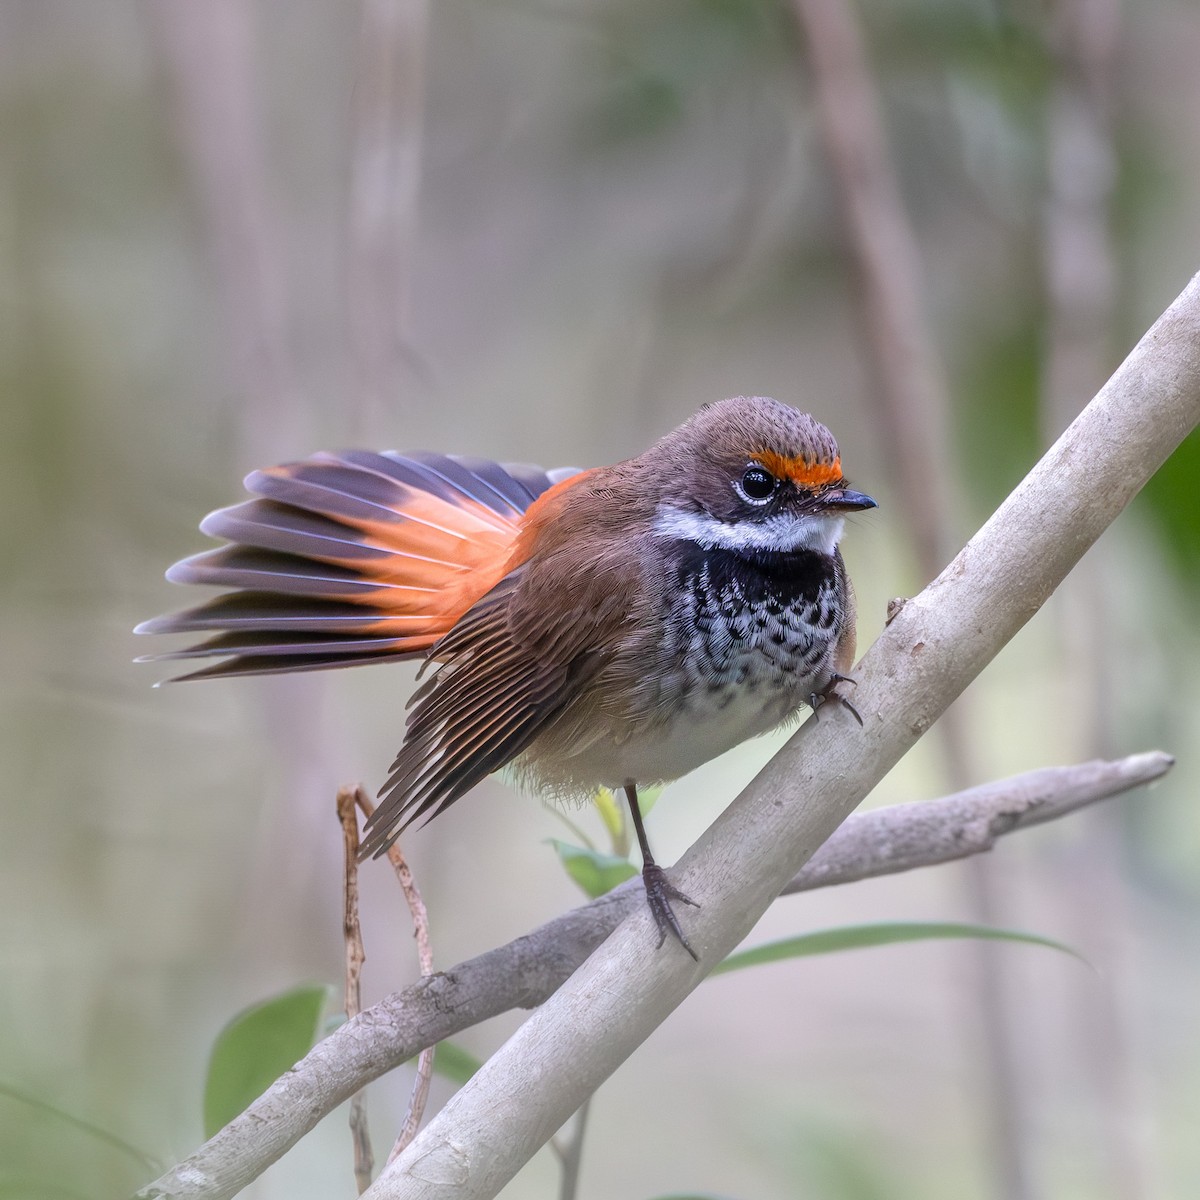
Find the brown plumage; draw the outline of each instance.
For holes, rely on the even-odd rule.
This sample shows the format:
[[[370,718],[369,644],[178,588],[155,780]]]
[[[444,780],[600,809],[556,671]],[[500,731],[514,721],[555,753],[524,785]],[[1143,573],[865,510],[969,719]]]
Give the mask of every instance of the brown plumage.
[[[362,848],[379,855],[409,822],[443,810],[490,773],[511,762],[532,785],[559,795],[584,795],[600,785],[626,788],[644,853],[651,904],[661,929],[672,928],[686,945],[668,900],[678,897],[649,856],[636,803],[636,787],[674,778],[737,742],[789,719],[849,669],[854,653],[853,594],[837,549],[842,513],[875,503],[846,486],[833,436],[813,418],[766,398],[739,398],[708,406],[635,459],[578,473],[434,455],[327,454],[249,475],[245,486],[260,497],[210,515],[201,529],[234,543],[178,563],[169,579],[238,588],[187,612],[145,623],[139,632],[208,632],[210,640],[163,658],[223,658],[183,678],[324,668],[421,656],[431,673],[411,700],[406,733]]]

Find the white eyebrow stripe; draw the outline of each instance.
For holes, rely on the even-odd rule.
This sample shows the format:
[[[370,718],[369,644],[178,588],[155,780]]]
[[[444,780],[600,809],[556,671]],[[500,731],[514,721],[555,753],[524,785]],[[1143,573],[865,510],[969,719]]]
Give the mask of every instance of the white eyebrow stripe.
[[[805,549],[832,556],[843,533],[845,518],[829,514],[775,515],[763,521],[723,522],[707,513],[686,511],[671,505],[659,505],[653,529],[656,533],[669,538],[691,541],[704,549],[791,551]]]

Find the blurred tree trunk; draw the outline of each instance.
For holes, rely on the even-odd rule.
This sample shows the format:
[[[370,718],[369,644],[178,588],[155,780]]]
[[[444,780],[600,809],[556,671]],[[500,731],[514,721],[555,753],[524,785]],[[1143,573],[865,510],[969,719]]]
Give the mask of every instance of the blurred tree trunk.
[[[1110,214],[1118,167],[1112,127],[1120,20],[1120,0],[1058,0],[1050,9],[1050,45],[1056,72],[1046,112],[1047,194],[1043,212],[1043,258],[1048,320],[1041,386],[1041,432],[1047,446],[1065,428],[1113,366],[1118,267]],[[1107,1167],[1092,1183],[1119,1200],[1143,1200],[1156,1194],[1149,1150],[1149,1123],[1130,1041],[1129,995],[1132,982],[1130,892],[1123,862],[1121,815],[1107,810],[1089,815],[1071,847],[1059,850],[1059,868],[1051,876],[1061,911],[1072,913],[1078,939],[1103,973],[1104,985],[1074,988],[1061,1019],[1078,1030],[1074,1046],[1081,1073],[1090,1080],[1093,1158]],[[1101,543],[1087,554],[1053,601],[1060,632],[1062,671],[1071,700],[1072,728],[1080,754],[1106,755],[1115,749],[1121,701],[1137,674],[1114,616],[1116,569],[1109,546]]]
[[[903,204],[882,121],[877,90],[852,0],[794,0],[795,13],[806,40],[818,118],[841,204],[850,254],[859,282],[864,338],[871,357],[874,380],[868,394],[895,492],[901,500],[923,582],[935,577],[958,544],[958,515],[964,511],[949,432],[950,403],[944,370],[926,315],[917,236]],[[1003,1200],[1030,1200],[1035,1194],[1026,1108],[1029,1091],[1017,1042],[1018,1018],[1007,1002],[1007,965],[995,945],[981,940],[968,948],[975,965],[973,999],[978,1022],[980,1059],[985,1063],[986,1107],[991,1127],[992,1177]],[[961,791],[977,778],[970,738],[969,698],[959,698],[943,715],[934,736],[947,787]],[[973,858],[961,868],[972,918],[982,924],[1002,924],[1004,910],[991,862]]]

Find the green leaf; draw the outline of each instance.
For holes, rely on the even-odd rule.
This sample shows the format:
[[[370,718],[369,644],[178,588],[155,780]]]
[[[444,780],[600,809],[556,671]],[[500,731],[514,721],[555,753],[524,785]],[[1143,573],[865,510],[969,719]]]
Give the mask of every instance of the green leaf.
[[[595,898],[606,893],[638,872],[636,867],[626,859],[617,856],[579,847],[554,839],[549,839],[569,875],[581,888],[589,898]]]
[[[819,931],[765,944],[727,957],[712,973],[717,974],[792,958],[913,941],[968,938],[1007,941],[1051,948],[1072,956],[1089,965],[1079,953],[1063,943],[1034,934],[969,924],[908,922],[904,923],[881,923],[841,927]]]
[[[481,1061],[461,1047],[448,1041],[442,1041],[436,1045],[433,1070],[453,1082],[460,1084],[466,1083],[482,1065]]]
[[[272,1083],[310,1050],[318,1038],[323,1013],[333,994],[333,989],[324,985],[302,985],[246,1009],[233,1018],[217,1036],[210,1058],[204,1097],[204,1117],[205,1137],[209,1138],[240,1113]]]
[[[647,817],[664,792],[666,785],[658,785],[650,787],[639,788],[637,792],[639,808],[643,818]]]
[[[655,1198],[655,1200],[731,1200],[731,1198],[726,1196],[713,1193],[685,1193],[681,1194],[672,1194]]]

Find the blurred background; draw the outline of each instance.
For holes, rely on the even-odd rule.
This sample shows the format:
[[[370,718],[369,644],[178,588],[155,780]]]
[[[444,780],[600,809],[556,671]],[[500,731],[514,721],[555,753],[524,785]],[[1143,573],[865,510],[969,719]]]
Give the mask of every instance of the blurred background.
[[[379,784],[399,742],[409,667],[152,689],[170,670],[130,660],[156,648],[129,633],[137,621],[196,600],[161,579],[167,564],[205,547],[199,517],[239,498],[243,473],[324,447],[431,448],[553,465],[605,463],[636,453],[703,403],[732,394],[768,394],[816,413],[838,436],[851,480],[881,502],[850,525],[844,550],[860,596],[860,648],[881,630],[888,598],[916,592],[1014,485],[1200,265],[1200,8],[1187,0],[886,1],[849,7],[831,0],[481,0],[324,2],[11,0],[0,7],[0,540],[0,710],[0,1196],[97,1197],[128,1193],[158,1172],[30,1101],[38,1100],[109,1131],[166,1166],[198,1145],[205,1059],[217,1031],[236,1010],[301,981],[341,983],[341,840],[332,803],[339,783]],[[919,944],[805,960],[708,981],[594,1099],[579,1195],[594,1199],[699,1192],[749,1198],[1162,1198],[1200,1195],[1200,815],[1194,747],[1200,734],[1200,447],[1194,434],[1053,600],[867,802],[891,805],[1039,766],[1162,747],[1180,760],[1162,785],[1004,842],[984,865],[946,867],[780,901],[751,940],[855,921],[984,919],[1066,940],[1098,967],[1032,947]],[[436,964],[444,968],[526,931],[581,899],[544,842],[564,829],[540,802],[492,781],[406,845],[430,910]],[[773,752],[764,738],[670,787],[650,818],[658,857],[671,863]],[[389,869],[363,870],[367,1002],[416,977],[409,920]],[[354,1195],[345,1113],[335,1114],[245,1193],[258,1198]],[[412,1075],[403,1069],[370,1089],[377,1154],[384,1153],[406,1105]],[[514,1200],[557,1195],[557,1163],[543,1151],[503,1193]],[[893,356],[872,295],[890,296],[912,353]],[[518,1023],[512,1014],[460,1039],[484,1056]],[[853,70],[856,19],[869,69]]]

